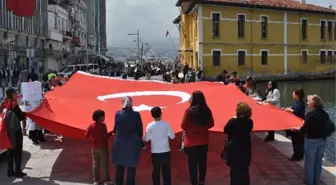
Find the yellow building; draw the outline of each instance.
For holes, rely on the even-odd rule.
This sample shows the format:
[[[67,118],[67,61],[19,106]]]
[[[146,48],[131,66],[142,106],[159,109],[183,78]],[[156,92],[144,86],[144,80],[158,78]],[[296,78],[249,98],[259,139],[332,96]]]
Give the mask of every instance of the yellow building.
[[[181,13],[173,22],[179,26],[180,34],[180,49],[182,61],[186,62],[190,67],[203,69],[206,76],[216,76],[225,69],[229,72],[236,71],[242,76],[251,75],[255,76],[268,75],[284,75],[294,73],[321,72],[335,71],[336,46],[336,22],[335,18],[336,12],[332,7],[323,7],[307,4],[302,0],[301,2],[293,0],[274,0],[270,1],[250,0],[179,0],[176,4],[179,8]]]

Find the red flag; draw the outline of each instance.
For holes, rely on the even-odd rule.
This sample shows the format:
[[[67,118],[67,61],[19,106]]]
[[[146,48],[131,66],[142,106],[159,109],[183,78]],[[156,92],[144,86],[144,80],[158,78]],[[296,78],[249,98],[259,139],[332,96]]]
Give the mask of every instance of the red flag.
[[[83,72],[77,72],[64,86],[58,87],[46,94],[45,99],[40,106],[27,115],[39,125],[54,133],[75,138],[83,138],[85,130],[92,121],[92,113],[97,109],[103,109],[106,113],[106,123],[109,130],[113,130],[115,112],[121,109],[121,97],[126,96],[132,96],[134,109],[140,111],[144,127],[153,120],[152,119],[149,109],[154,106],[158,106],[162,107],[164,120],[170,123],[175,132],[180,132],[181,128],[182,116],[189,105],[188,101],[193,91],[198,90],[202,90],[212,111],[215,121],[215,127],[211,130],[222,132],[227,121],[235,115],[236,104],[241,101],[246,102],[253,108],[254,131],[281,130],[302,126],[302,120],[291,114],[269,105],[261,105],[257,104],[250,98],[244,94],[234,85],[223,86],[223,84],[208,82],[204,82],[181,84],[171,84],[148,81],[139,81],[115,79],[91,75]]]
[[[0,116],[0,149],[8,149],[12,147],[11,143],[7,134],[7,130],[5,122],[5,113],[2,113]]]
[[[166,38],[169,34],[169,31],[166,32]]]
[[[6,3],[7,9],[11,11],[18,16],[34,16],[35,12],[35,0],[7,0],[7,5]]]

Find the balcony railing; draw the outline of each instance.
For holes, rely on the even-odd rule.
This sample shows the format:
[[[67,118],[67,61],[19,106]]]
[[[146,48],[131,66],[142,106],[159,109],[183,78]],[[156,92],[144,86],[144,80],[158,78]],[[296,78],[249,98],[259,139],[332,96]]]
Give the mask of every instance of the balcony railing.
[[[73,37],[71,41],[72,45],[76,47],[80,47],[80,42],[81,44],[80,39],[79,37]]]

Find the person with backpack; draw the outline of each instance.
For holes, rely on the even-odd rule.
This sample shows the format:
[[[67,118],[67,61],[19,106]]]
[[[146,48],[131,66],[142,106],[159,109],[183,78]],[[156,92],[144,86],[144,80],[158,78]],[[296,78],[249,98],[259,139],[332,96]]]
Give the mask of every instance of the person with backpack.
[[[9,87],[6,91],[6,96],[5,100],[1,103],[1,111],[5,113],[5,122],[8,136],[13,147],[7,151],[7,162],[8,166],[7,177],[13,177],[22,178],[28,174],[22,172],[21,165],[22,161],[23,143],[23,135],[26,135],[25,127],[26,129],[25,115],[20,108],[17,101],[15,89]],[[23,127],[21,127],[21,120],[23,123]],[[15,168],[14,166],[15,163]]]
[[[303,133],[305,137],[305,141],[304,166],[304,180],[306,185],[312,185],[319,184],[321,178],[323,157],[327,143],[326,139],[332,135],[335,131],[335,125],[331,120],[328,114],[324,109],[322,101],[320,97],[316,95],[309,95],[307,98],[308,102],[307,103],[309,111],[306,114],[303,126],[298,130],[293,128],[292,131],[299,131]]]

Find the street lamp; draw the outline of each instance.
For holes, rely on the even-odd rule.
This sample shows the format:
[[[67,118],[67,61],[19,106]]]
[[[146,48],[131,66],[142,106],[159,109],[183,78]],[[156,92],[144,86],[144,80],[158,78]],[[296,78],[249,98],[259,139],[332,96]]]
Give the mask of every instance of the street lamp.
[[[137,36],[137,59],[139,60],[140,46],[140,36],[139,31],[138,29],[137,33],[131,33],[127,34],[130,36],[135,35]]]

